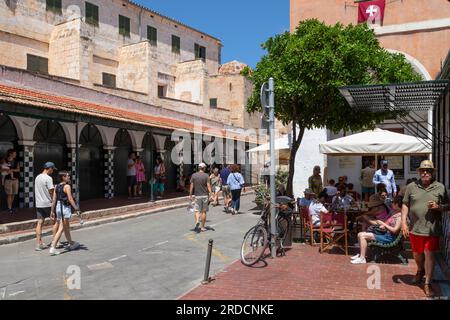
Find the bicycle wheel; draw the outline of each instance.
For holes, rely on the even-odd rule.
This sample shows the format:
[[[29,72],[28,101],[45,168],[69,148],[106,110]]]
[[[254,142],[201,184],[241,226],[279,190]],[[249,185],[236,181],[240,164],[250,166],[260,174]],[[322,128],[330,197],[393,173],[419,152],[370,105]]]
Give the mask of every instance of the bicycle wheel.
[[[250,266],[256,263],[260,260],[264,253],[267,246],[268,237],[267,232],[263,225],[256,225],[249,230],[245,236],[241,248],[241,261],[245,266]]]
[[[277,223],[278,234],[278,238],[280,242],[280,247],[282,247],[288,233],[288,232],[290,225],[289,219],[283,216],[278,216]]]

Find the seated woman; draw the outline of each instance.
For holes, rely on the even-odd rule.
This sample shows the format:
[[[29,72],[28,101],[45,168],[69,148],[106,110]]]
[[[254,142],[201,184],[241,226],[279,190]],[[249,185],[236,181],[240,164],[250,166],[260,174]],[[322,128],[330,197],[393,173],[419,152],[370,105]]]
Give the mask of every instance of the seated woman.
[[[366,231],[368,226],[373,224],[374,221],[379,220],[384,221],[388,219],[390,210],[388,206],[385,204],[385,200],[380,195],[376,194],[371,196],[369,201],[368,206],[369,211],[361,215],[356,218],[362,225],[362,231]]]
[[[347,186],[348,191],[347,192],[355,201],[359,201],[361,200],[361,196],[358,192],[353,190],[354,186],[352,183],[349,183]]]
[[[377,229],[373,229],[372,232],[362,232],[358,233],[358,238],[360,249],[360,253],[352,257],[351,258],[351,264],[362,264],[366,263],[366,251],[368,246],[367,242],[373,240],[379,242],[385,243],[389,243],[395,240],[401,228],[401,209],[403,198],[398,196],[396,196],[392,204],[393,208],[392,215],[384,222],[380,220],[371,220],[371,224],[378,227]]]

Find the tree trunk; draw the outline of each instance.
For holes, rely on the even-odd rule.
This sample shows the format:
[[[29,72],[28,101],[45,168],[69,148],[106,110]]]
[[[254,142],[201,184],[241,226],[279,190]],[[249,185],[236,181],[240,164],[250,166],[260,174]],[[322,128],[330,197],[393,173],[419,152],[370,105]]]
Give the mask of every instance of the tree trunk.
[[[305,128],[306,127],[301,126],[297,138],[297,127],[296,129],[297,124],[293,121],[293,139],[292,148],[290,154],[289,167],[289,171],[287,183],[287,193],[290,197],[294,197],[293,190],[293,181],[295,170],[295,158],[304,134]]]

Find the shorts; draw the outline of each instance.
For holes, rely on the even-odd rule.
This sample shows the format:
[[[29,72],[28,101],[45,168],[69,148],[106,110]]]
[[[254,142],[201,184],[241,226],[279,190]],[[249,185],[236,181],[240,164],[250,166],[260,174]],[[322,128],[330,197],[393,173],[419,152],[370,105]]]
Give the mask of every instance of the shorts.
[[[439,237],[437,236],[425,236],[417,235],[410,233],[410,240],[412,251],[416,253],[422,253],[426,250],[431,252],[440,250],[439,249]]]
[[[161,193],[163,193],[165,190],[165,185],[162,183],[157,183],[153,184],[153,189],[155,193],[159,191]]]
[[[196,196],[195,201],[195,211],[198,212],[208,212],[209,208],[209,200],[208,196]]]
[[[385,243],[389,243],[395,240],[396,238],[396,236],[391,234],[390,232],[387,232],[383,234],[376,234],[374,233],[375,240],[378,242]]]
[[[222,188],[223,196],[225,197],[229,197],[231,193],[229,185],[223,185]]]
[[[61,220],[62,218],[66,219],[70,219],[72,215],[72,211],[70,206],[60,205],[62,204],[58,201],[56,205],[56,212],[57,220]],[[62,208],[62,212],[61,210]]]
[[[213,191],[215,192],[213,193],[216,193],[220,191],[221,190],[220,186],[215,186]]]
[[[127,176],[127,183],[128,187],[134,187],[132,186],[136,185],[136,176]]]
[[[373,187],[362,187],[362,193],[367,194],[367,193],[371,193],[374,194],[375,192],[375,188]]]
[[[10,179],[6,179],[4,185],[5,189],[5,193],[8,195],[17,195],[18,193],[19,181],[18,179],[12,180]]]
[[[36,213],[38,221],[39,220],[45,220],[45,219],[50,217],[51,209],[51,207],[48,207],[44,208],[36,208]]]

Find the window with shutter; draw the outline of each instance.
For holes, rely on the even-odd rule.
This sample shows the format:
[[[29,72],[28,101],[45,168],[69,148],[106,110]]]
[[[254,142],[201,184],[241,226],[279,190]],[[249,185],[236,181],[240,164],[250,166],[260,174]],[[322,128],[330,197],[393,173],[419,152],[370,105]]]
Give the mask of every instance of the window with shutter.
[[[179,54],[180,52],[180,38],[178,36],[172,35],[172,52],[175,53]]]
[[[113,88],[117,87],[116,86],[116,76],[112,74],[106,73],[102,73],[102,82],[103,86]]]
[[[217,108],[217,98],[211,98],[210,101],[210,108]]]
[[[99,7],[91,3],[87,2],[85,3],[86,17],[86,22],[93,25],[98,26],[99,24]]]
[[[119,16],[119,34],[124,35],[122,36],[130,37],[130,19],[127,17],[120,15]]]
[[[157,29],[153,27],[149,26],[147,26],[147,38],[152,46],[157,46]]]
[[[55,13],[62,13],[62,0],[46,0],[46,9],[47,11],[51,11]]]
[[[195,59],[201,59],[205,61],[206,59],[206,48],[202,46],[198,45],[200,44],[195,43],[194,46],[195,55]]]
[[[48,74],[48,59],[46,58],[41,57],[29,54],[27,54],[27,69],[28,71],[42,74]]]

